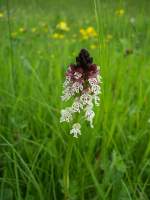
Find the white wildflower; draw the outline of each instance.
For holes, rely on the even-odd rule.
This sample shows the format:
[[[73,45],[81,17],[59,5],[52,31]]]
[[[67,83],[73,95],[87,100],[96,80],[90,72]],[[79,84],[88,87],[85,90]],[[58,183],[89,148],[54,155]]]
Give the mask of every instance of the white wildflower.
[[[95,103],[96,106],[99,106],[100,97],[96,95],[93,95],[93,99]]]
[[[97,75],[97,77],[98,83],[102,83],[102,80],[101,82],[102,78],[100,75]]]
[[[95,115],[94,111],[91,109],[92,108],[87,106],[86,109],[85,116],[88,122],[89,120],[91,128],[93,128],[93,119]]]
[[[89,81],[87,82],[89,82],[91,86],[96,85],[98,84],[98,80],[95,78],[91,78],[87,80]]]
[[[81,135],[81,129],[80,131],[81,125],[79,123],[75,123],[70,131],[70,134],[73,134],[73,138],[74,137],[78,138],[78,135]]]
[[[92,100],[92,96],[86,92],[82,94],[80,98],[81,101],[83,105],[91,104]]]
[[[80,53],[79,54],[76,58],[76,63],[70,65],[66,73],[66,79],[63,85],[63,93],[61,97],[63,102],[64,101],[68,101],[70,98],[75,101],[73,101],[71,107],[69,107],[61,111],[61,115],[60,122],[69,122],[73,119],[73,115],[76,115],[82,111],[84,112],[85,118],[90,124],[90,125],[93,129],[93,121],[95,114],[93,110],[93,106],[95,105],[99,105],[101,89],[100,85],[101,81],[100,71],[100,67],[93,63],[93,59],[90,55],[88,51],[85,49],[81,49]],[[81,126],[78,122],[74,124],[72,128],[70,132],[73,136],[77,138],[81,133]]]
[[[66,79],[63,85],[63,89],[64,88],[68,87],[71,83],[71,81],[67,79]]]
[[[78,99],[73,103],[72,108],[72,112],[80,112],[80,109],[83,109],[83,106],[79,99]]]
[[[74,93],[80,93],[78,92],[83,90],[83,87],[82,83],[79,82],[75,82],[72,84],[72,88],[71,88]]]
[[[135,24],[135,18],[133,17],[130,18],[130,23],[133,24]]]
[[[88,80],[91,87],[91,91],[96,95],[100,94],[101,90],[100,92],[100,86],[98,84],[98,80],[95,78],[92,78],[88,79]]]
[[[72,95],[73,97],[74,93],[72,91],[70,86],[69,86],[65,88],[63,92],[63,95],[61,97],[62,101],[66,101],[70,99]]]
[[[102,92],[100,90],[100,86],[98,85],[93,85],[91,88],[92,92],[96,95],[100,94]]]
[[[61,110],[61,115],[60,122],[66,122],[64,121],[69,122],[72,120],[72,110],[69,106],[68,108]]]
[[[82,74],[78,72],[75,72],[74,74],[74,78],[78,80],[79,79],[82,77]]]

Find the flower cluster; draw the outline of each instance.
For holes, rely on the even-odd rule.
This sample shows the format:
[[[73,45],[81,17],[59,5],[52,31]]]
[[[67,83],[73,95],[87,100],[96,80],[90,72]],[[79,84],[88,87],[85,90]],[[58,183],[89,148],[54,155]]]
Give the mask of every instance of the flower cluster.
[[[0,12],[0,18],[3,18],[4,17],[4,13],[2,12]]]
[[[97,34],[96,30],[92,27],[90,27],[92,26],[88,27],[85,29],[81,28],[80,31],[80,33],[83,39],[93,38],[97,36]]]
[[[62,21],[58,23],[56,27],[58,29],[62,31],[69,31],[71,29],[67,26],[69,25],[64,21]]]
[[[121,16],[120,17],[124,15],[125,11],[124,9],[119,9],[118,10],[117,9],[115,13],[117,16]]]
[[[68,25],[65,21],[60,21],[56,26],[56,31],[51,35],[50,36],[51,38],[56,39],[63,39],[65,37],[64,33],[69,31],[70,29]]]
[[[81,49],[81,50],[78,57],[76,57],[76,64],[71,64],[68,69],[66,73],[66,79],[63,85],[63,89],[62,101],[67,101],[74,97],[74,100],[71,106],[61,110],[61,115],[60,122],[69,122],[73,120],[73,115],[76,113],[84,112],[85,119],[89,122],[91,127],[93,128],[93,119],[95,115],[93,108],[94,104],[98,106],[100,100],[99,96],[101,92],[100,84],[101,82],[101,78],[99,72],[98,66],[95,64],[93,64],[93,58],[91,57],[86,49]],[[81,126],[79,123],[75,123],[72,128],[73,129],[69,132],[75,137],[79,137],[77,136],[82,134],[80,130]]]
[[[64,34],[56,33],[54,33],[50,36],[54,39],[63,39],[64,38]]]

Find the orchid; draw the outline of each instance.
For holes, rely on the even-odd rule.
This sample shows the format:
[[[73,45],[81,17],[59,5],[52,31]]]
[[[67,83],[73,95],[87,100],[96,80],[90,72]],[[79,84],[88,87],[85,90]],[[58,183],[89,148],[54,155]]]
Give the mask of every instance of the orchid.
[[[79,54],[76,58],[76,64],[70,64],[68,69],[67,70],[66,75],[66,79],[63,85],[63,95],[61,96],[62,100],[63,101],[67,101],[71,99],[72,98],[74,98],[74,102],[71,106],[61,110],[61,115],[60,122],[69,122],[73,121],[73,115],[76,113],[81,113],[82,110],[85,114],[84,117],[90,124],[91,128],[93,128],[93,121],[95,114],[93,110],[94,104],[97,106],[99,105],[101,89],[100,85],[101,83],[101,79],[99,67],[95,64],[93,64],[93,58],[91,57],[90,56],[89,52],[85,49],[81,49],[80,53]],[[78,123],[74,123],[70,132],[73,136],[77,138],[81,133],[81,125]]]

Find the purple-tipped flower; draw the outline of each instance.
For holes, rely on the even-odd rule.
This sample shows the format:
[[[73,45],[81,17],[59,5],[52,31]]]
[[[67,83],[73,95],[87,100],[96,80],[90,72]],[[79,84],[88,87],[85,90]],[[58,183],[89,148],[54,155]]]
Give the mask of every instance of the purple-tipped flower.
[[[76,64],[71,64],[68,69],[66,73],[66,79],[63,85],[64,90],[63,91],[62,99],[63,101],[67,101],[73,97],[74,97],[74,101],[72,105],[62,110],[61,111],[61,115],[60,122],[69,122],[73,120],[73,114],[78,113],[82,111],[84,111],[86,120],[89,121],[91,127],[93,128],[93,119],[95,115],[95,114],[93,110],[94,103],[97,107],[99,104],[100,98],[99,96],[101,92],[101,86],[100,88],[101,78],[99,68],[96,64],[93,63],[93,58],[91,57],[90,56],[89,52],[85,49],[81,49],[80,53],[79,54],[77,58],[76,56]],[[79,123],[75,123],[72,128],[70,132],[73,136],[77,138],[79,134],[80,135],[81,135],[81,131],[80,130],[81,126]]]

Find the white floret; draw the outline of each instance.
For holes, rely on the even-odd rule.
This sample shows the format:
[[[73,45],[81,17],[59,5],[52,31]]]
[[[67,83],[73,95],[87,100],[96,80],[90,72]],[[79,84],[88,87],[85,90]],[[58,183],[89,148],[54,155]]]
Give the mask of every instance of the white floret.
[[[95,114],[91,107],[87,106],[85,110],[86,110],[85,114],[86,120],[90,122],[90,125],[92,129],[93,127],[93,119],[95,115]]]
[[[71,134],[74,136],[72,137],[78,138],[78,135],[81,135],[81,129],[80,131],[81,125],[79,123],[75,123],[70,131],[70,135]]]
[[[83,86],[82,83],[78,82],[75,82],[73,83],[71,88],[74,93],[80,93],[78,92],[83,90]]]
[[[74,74],[74,78],[78,80],[79,79],[83,76],[82,75],[80,72],[75,72]]]
[[[91,104],[92,100],[92,96],[88,93],[86,92],[82,94],[80,98],[81,101],[83,105]]]
[[[72,110],[69,106],[68,108],[61,110],[61,116],[60,120],[61,124],[63,122],[70,122],[72,119]]]

